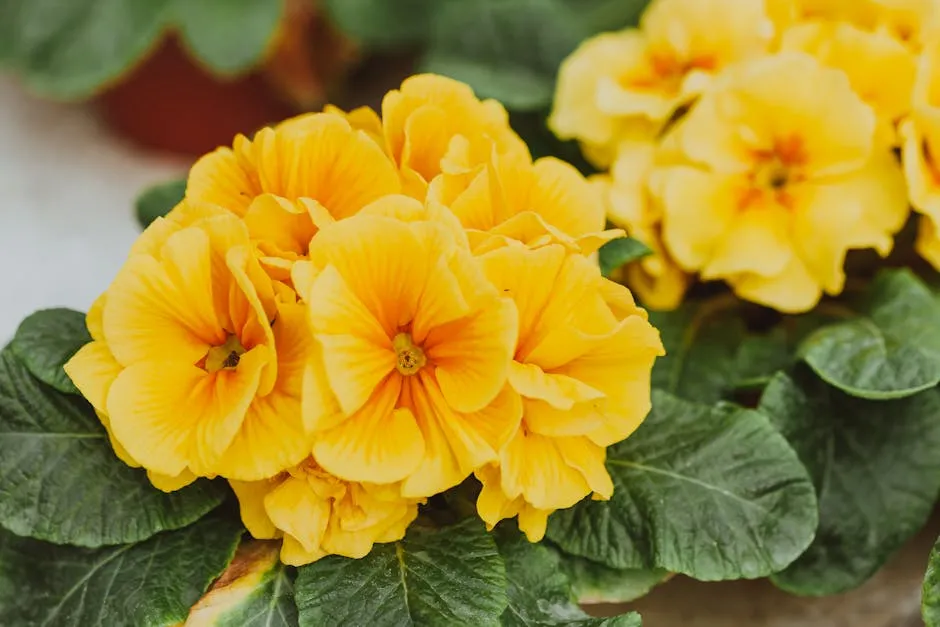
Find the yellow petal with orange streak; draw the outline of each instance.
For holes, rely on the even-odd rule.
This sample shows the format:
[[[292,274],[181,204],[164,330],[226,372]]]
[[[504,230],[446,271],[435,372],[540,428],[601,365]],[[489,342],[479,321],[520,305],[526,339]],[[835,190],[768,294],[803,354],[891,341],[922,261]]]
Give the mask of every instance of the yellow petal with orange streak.
[[[104,308],[103,321],[104,334],[116,359],[125,366],[145,360],[177,360],[183,363],[196,363],[205,355],[210,346],[224,344],[226,333],[217,319],[212,296],[214,290],[208,236],[199,228],[188,228],[171,236],[164,245],[162,262],[143,254],[130,257],[113,282]]]
[[[186,199],[194,203],[205,203],[219,206],[241,217],[245,215],[253,198],[261,192],[257,176],[246,170],[232,149],[225,147],[221,147],[202,157],[192,166],[187,180]]]
[[[398,401],[402,378],[395,373],[390,378],[381,384],[366,404],[358,411],[338,426],[318,434],[313,446],[313,454],[317,462],[327,471],[336,476],[349,481],[364,481],[376,483],[391,483],[403,479],[413,472],[420,463],[425,453],[425,444],[414,415],[407,409],[394,407]]]
[[[425,349],[428,358],[435,366],[435,376],[447,403],[457,411],[467,413],[479,411],[493,400],[506,382],[509,366],[516,344],[518,332],[518,315],[514,302],[509,299],[495,295],[470,317],[434,328],[428,334]]]
[[[506,386],[490,404],[480,411],[468,414],[456,412],[447,404],[434,377],[421,373],[417,383],[410,379],[405,382],[409,387],[409,405],[416,418],[425,442],[425,453],[421,465],[402,483],[401,494],[407,498],[425,497],[442,492],[458,484],[477,468],[498,459],[498,452],[517,429],[522,415],[522,407],[518,395]]]
[[[234,438],[257,391],[262,370],[272,356],[265,347],[258,347],[243,354],[236,369],[220,371],[210,374],[198,368],[174,362],[147,361],[128,367],[115,380],[109,393],[107,411],[115,437],[143,467],[165,475],[177,475],[188,467],[199,475],[212,474],[212,466]]]

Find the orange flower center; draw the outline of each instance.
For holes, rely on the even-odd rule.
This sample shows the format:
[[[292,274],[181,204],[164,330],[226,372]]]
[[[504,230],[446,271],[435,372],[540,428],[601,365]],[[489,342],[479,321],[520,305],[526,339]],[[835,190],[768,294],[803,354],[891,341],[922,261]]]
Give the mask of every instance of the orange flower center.
[[[795,134],[775,141],[771,150],[756,150],[753,155],[755,167],[750,174],[748,188],[741,200],[741,210],[770,200],[785,207],[792,207],[792,197],[787,187],[803,179],[802,167],[807,160],[802,139]]]
[[[241,355],[247,351],[235,335],[229,335],[224,344],[210,348],[204,360],[204,364],[203,368],[210,373],[225,369],[235,369],[239,364]]]
[[[415,345],[409,333],[399,333],[393,340],[392,344],[397,356],[396,363],[397,370],[402,374],[408,376],[416,374],[428,362],[425,353],[419,346]]]
[[[649,54],[646,70],[637,75],[630,76],[623,81],[626,87],[641,90],[662,90],[669,93],[677,93],[681,87],[682,82],[687,74],[694,70],[714,71],[717,65],[716,58],[709,56],[703,56],[685,60],[680,59],[673,52],[659,52]]]

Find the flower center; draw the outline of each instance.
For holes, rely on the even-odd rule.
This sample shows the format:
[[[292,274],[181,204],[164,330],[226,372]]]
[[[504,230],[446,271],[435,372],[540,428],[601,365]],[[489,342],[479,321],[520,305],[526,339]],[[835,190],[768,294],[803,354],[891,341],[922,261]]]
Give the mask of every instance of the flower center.
[[[742,209],[770,201],[789,208],[794,201],[788,189],[791,184],[799,182],[803,175],[801,170],[807,159],[801,138],[795,135],[776,140],[771,149],[756,151],[753,155],[755,166],[750,174],[749,188],[742,198],[741,205]]]
[[[425,354],[421,348],[414,344],[414,343],[409,333],[399,333],[393,340],[392,344],[397,356],[396,363],[396,367],[400,373],[407,376],[416,374],[428,362]]]
[[[224,344],[210,348],[205,358],[204,370],[211,373],[226,369],[235,369],[239,363],[241,355],[247,351],[235,335],[229,335]]]

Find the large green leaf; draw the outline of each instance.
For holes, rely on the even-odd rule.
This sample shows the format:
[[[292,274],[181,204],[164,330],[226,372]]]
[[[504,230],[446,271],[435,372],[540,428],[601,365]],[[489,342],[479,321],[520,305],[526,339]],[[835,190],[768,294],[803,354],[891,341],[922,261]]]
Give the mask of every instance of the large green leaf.
[[[443,74],[469,83],[481,97],[492,97],[500,100],[510,109],[531,110],[543,108],[552,102],[557,69],[561,62],[587,34],[577,12],[563,0],[490,0],[452,1],[439,2],[432,16],[429,46],[423,65],[423,70]]]
[[[144,228],[148,227],[154,220],[167,214],[184,198],[187,182],[185,178],[169,181],[154,185],[144,190],[138,197],[135,204],[136,213],[139,224]]]
[[[255,65],[268,49],[284,9],[285,0],[175,0],[173,7],[175,21],[187,46],[202,63],[218,74],[233,74],[243,72]]]
[[[663,569],[618,569],[590,560],[558,551],[561,567],[570,581],[572,590],[579,603],[586,604],[609,603],[624,603],[633,601],[647,594],[657,585],[663,582],[671,575]]]
[[[19,360],[7,350],[0,353],[0,525],[17,534],[50,541],[90,547],[140,541],[160,531],[182,527],[198,519],[221,503],[225,494],[224,486],[203,481],[173,493],[164,493],[151,486],[143,470],[129,468],[116,457],[92,408],[80,397],[60,393],[36,380]]]
[[[381,48],[420,43],[426,40],[429,28],[428,22],[439,0],[396,0],[392,2],[385,0],[319,0],[332,21],[348,36],[368,48]]]
[[[509,603],[499,622],[504,627],[518,627],[568,625],[583,627],[639,627],[641,623],[639,615],[634,613],[604,619],[591,617],[578,607],[568,579],[562,569],[558,554],[544,545],[530,543],[518,533],[503,533],[497,539],[500,551],[505,563]]]
[[[922,600],[922,616],[926,627],[940,627],[940,539],[938,539],[930,554],[923,585]]]
[[[598,251],[598,259],[602,274],[607,277],[615,270],[626,264],[653,253],[647,246],[638,240],[627,237],[622,237],[605,243]]]
[[[0,531],[0,624],[19,627],[170,627],[185,619],[190,608],[231,560],[242,532],[242,527],[234,521],[212,516],[184,529],[159,534],[144,542],[96,549],[54,545]]]
[[[780,374],[767,386],[760,406],[796,450],[813,479],[819,497],[820,521],[815,541],[793,565],[773,578],[776,584],[790,592],[808,595],[836,594],[858,586],[875,573],[896,550],[923,526],[932,510],[940,485],[940,392],[935,388],[901,400],[875,401],[854,398],[824,384],[805,369],[792,376]]]
[[[0,5],[0,52],[3,62],[19,73],[30,89],[40,94],[63,98],[82,98],[90,96],[104,84],[114,80],[127,70],[149,49],[169,21],[173,0],[30,0],[4,0]]]
[[[32,375],[48,385],[62,392],[75,394],[79,393],[63,369],[64,364],[85,344],[91,341],[85,322],[85,314],[70,309],[58,308],[38,311],[26,318],[20,325],[10,345],[10,349],[14,355],[24,363]]]
[[[811,543],[818,520],[815,494],[809,476],[793,450],[763,414],[726,403],[706,406],[688,402],[654,389],[653,410],[639,430],[627,440],[608,449],[607,466],[616,488],[610,501],[583,501],[571,509],[557,512],[549,519],[548,537],[567,552],[618,568],[661,568],[703,580],[714,580],[763,577],[787,567]]]
[[[864,298],[858,305],[859,317],[819,329],[805,340],[800,348],[800,355],[823,380],[853,396],[875,399],[901,398],[935,386],[940,382],[940,305],[928,288],[908,269],[883,271],[873,282]]]
[[[353,625],[388,626],[416,625],[485,627],[498,625],[500,616],[507,606],[505,570],[493,539],[479,520],[468,519],[451,527],[435,529],[412,525],[404,539],[395,543],[376,545],[368,556],[358,560],[331,556],[299,569],[295,590],[301,625],[307,627],[323,627]]]
[[[294,601],[292,576],[287,567],[280,562],[279,555],[280,543],[251,540],[242,544],[226,570],[192,609],[187,624],[200,627],[298,627],[297,609]]]

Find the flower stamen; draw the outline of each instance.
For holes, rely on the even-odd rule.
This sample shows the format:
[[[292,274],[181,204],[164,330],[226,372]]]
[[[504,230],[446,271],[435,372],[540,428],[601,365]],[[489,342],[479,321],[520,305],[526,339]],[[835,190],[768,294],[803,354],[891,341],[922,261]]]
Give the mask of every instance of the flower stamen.
[[[205,363],[203,367],[207,372],[211,373],[226,369],[233,370],[239,365],[241,355],[247,351],[235,335],[229,335],[224,344],[210,348],[205,358]]]
[[[409,333],[400,333],[392,340],[393,347],[397,354],[396,367],[401,374],[408,376],[416,374],[428,362],[425,354],[421,348],[414,344],[414,343]]]

